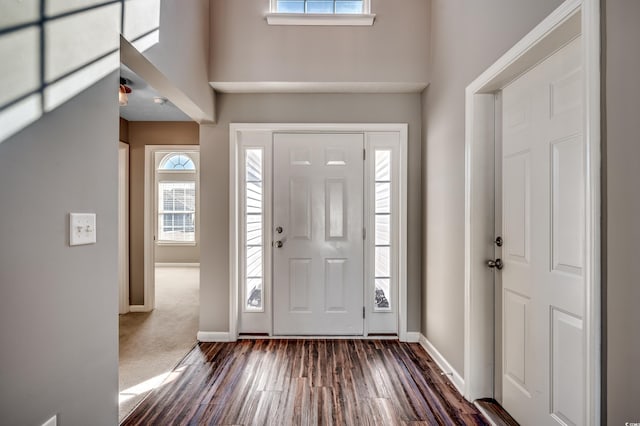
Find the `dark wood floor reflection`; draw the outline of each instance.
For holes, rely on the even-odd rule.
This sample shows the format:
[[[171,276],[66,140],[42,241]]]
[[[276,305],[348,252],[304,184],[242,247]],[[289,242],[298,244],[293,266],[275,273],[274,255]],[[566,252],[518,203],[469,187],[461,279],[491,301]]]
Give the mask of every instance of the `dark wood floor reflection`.
[[[356,340],[246,340],[234,343],[200,343],[178,366],[167,383],[153,391],[124,421],[123,425],[218,425],[310,425],[323,424],[346,425],[392,425],[409,424],[440,425],[484,425],[488,424],[476,408],[464,400],[440,373],[437,366],[420,345],[386,341]]]

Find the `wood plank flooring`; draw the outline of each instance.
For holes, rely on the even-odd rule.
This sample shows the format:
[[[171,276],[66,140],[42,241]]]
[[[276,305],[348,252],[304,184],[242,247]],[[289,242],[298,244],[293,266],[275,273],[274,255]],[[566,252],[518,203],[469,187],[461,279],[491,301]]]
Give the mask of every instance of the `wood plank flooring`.
[[[373,425],[489,425],[474,405],[465,401],[441,374],[437,366],[420,345],[388,340],[245,340],[232,343],[199,343],[177,367],[167,383],[155,390],[123,421],[123,425]]]
[[[474,402],[484,410],[484,414],[497,426],[519,426],[519,423],[513,419],[509,413],[496,401],[493,399],[485,398],[487,399],[479,399]]]

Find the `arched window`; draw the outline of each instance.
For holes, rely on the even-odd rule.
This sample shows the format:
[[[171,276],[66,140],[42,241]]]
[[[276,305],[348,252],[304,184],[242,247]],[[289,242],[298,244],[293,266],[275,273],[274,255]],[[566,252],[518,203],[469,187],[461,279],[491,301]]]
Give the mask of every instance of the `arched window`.
[[[166,154],[159,163],[157,171],[157,186],[158,242],[163,243],[194,243],[196,240],[195,235],[196,217],[196,163],[190,153],[182,152],[172,152]]]
[[[180,170],[195,171],[195,165],[193,161],[187,154],[181,153],[171,153],[166,155],[163,159],[160,164],[159,170],[167,171],[174,170]]]

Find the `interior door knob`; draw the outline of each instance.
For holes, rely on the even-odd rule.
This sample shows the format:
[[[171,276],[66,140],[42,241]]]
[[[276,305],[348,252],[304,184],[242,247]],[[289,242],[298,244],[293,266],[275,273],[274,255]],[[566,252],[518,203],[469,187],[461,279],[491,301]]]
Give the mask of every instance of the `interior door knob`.
[[[279,227],[276,227],[276,231],[279,235],[280,234],[283,232],[283,228],[281,226],[277,226]]]
[[[488,260],[487,262],[487,266],[490,268],[495,268],[499,270],[503,269],[504,265],[501,259],[499,258],[498,258],[494,260]]]
[[[284,242],[279,240],[275,242],[275,246],[278,248],[282,248],[284,244],[282,243]]]

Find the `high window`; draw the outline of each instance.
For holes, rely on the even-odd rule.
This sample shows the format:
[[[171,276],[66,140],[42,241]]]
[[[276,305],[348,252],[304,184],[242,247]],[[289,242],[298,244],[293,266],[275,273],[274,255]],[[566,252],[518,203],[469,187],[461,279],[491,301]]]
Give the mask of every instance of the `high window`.
[[[362,14],[370,12],[365,10],[365,1],[347,0],[276,0],[274,13],[297,13],[320,14]]]
[[[159,41],[160,0],[127,1],[119,0],[0,0],[0,95],[0,143],[4,140],[59,106],[118,68],[120,64],[120,33],[142,53]]]

